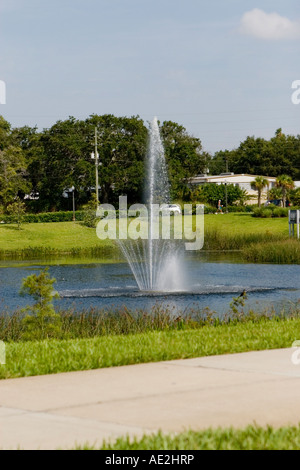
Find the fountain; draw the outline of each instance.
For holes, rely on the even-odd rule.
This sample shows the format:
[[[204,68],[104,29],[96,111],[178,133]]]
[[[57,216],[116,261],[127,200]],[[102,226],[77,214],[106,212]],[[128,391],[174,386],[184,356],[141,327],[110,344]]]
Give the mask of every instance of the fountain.
[[[161,140],[157,118],[154,118],[150,125],[149,134],[149,140],[147,158],[147,176],[145,184],[145,205],[148,209],[147,213],[148,221],[148,238],[135,240],[117,240],[136,280],[138,286],[141,291],[170,292],[185,290],[184,285],[184,279],[183,246],[182,240],[166,239],[162,239],[161,233],[159,238],[155,235],[160,222],[160,216],[158,212],[154,210],[154,204],[168,204],[170,201],[170,187],[163,145]]]

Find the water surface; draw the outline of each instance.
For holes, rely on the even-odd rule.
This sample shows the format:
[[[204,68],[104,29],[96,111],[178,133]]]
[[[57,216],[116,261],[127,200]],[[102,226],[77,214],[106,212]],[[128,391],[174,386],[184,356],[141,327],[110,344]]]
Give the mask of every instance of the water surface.
[[[73,308],[77,311],[92,307],[109,309],[125,306],[131,309],[144,309],[149,310],[156,304],[162,304],[173,309],[175,313],[186,312],[190,309],[201,309],[207,307],[222,314],[229,310],[229,305],[233,297],[239,296],[245,288],[248,295],[247,306],[257,309],[273,306],[278,310],[284,305],[291,306],[297,303],[300,298],[300,265],[294,265],[256,264],[244,263],[234,253],[225,260],[221,255],[213,254],[200,256],[192,254],[187,255],[185,261],[184,285],[182,290],[171,292],[141,292],[138,287],[129,267],[126,263],[86,263],[71,265],[58,262],[49,266],[49,274],[56,279],[55,288],[60,295],[60,299],[54,302],[58,308]],[[2,310],[6,308],[13,310],[31,304],[31,299],[27,297],[23,298],[18,295],[22,284],[22,279],[33,273],[39,272],[45,266],[35,262],[26,266],[10,266],[0,268],[0,298]]]

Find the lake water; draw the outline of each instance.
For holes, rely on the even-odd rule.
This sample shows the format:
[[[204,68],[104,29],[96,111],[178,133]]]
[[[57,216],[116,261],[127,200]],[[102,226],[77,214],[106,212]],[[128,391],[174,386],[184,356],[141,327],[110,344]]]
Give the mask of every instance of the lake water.
[[[208,307],[222,314],[229,310],[229,305],[233,297],[238,296],[245,288],[248,295],[246,306],[261,310],[266,307],[272,306],[278,310],[284,305],[292,306],[300,300],[300,265],[245,264],[237,261],[233,258],[228,259],[217,257],[208,259],[204,256],[190,256],[185,259],[186,271],[186,283],[184,291],[166,293],[140,292],[128,266],[126,263],[96,263],[69,265],[56,263],[49,266],[49,274],[56,279],[55,288],[60,293],[60,299],[55,301],[55,305],[60,308],[74,308],[78,311],[91,307],[102,308],[112,308],[126,306],[132,309],[143,309],[150,310],[153,305],[160,304],[173,308],[176,313],[196,309]],[[0,292],[1,310],[7,308],[12,311],[31,303],[30,298],[19,297],[19,292],[23,278],[43,268],[41,264],[37,263],[26,266],[11,266],[0,268]]]

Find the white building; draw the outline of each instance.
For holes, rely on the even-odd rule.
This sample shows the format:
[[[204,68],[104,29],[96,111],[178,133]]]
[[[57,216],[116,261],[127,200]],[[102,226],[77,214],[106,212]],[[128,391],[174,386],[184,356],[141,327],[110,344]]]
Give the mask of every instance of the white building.
[[[239,187],[241,189],[246,191],[251,198],[248,203],[255,203],[255,198],[257,201],[258,194],[257,190],[252,189],[251,185],[255,180],[258,175],[241,174],[227,173],[221,173],[223,174],[213,176],[205,175],[198,175],[189,179],[189,185],[195,186],[209,183],[213,183],[218,185],[223,184],[232,184]],[[275,187],[276,177],[263,176],[269,181],[269,188],[266,187],[262,194],[261,202],[264,203],[267,199],[267,193],[268,189]]]

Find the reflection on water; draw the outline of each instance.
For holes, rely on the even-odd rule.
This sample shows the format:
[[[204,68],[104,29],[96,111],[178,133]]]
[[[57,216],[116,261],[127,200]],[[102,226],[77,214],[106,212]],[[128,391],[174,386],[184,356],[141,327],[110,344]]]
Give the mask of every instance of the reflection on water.
[[[187,253],[187,275],[186,290],[182,292],[143,292],[139,291],[127,263],[85,263],[73,265],[69,265],[58,262],[50,265],[49,272],[51,276],[56,278],[55,288],[59,293],[61,298],[55,302],[58,308],[74,308],[78,311],[91,307],[108,309],[121,307],[125,305],[131,309],[149,309],[157,303],[172,308],[176,311],[186,312],[190,309],[201,309],[207,307],[222,314],[229,310],[229,305],[233,297],[238,296],[245,288],[248,294],[247,306],[261,310],[271,305],[279,309],[284,305],[291,305],[300,299],[300,265],[244,264],[237,253],[226,254],[226,258],[218,253],[203,253]],[[31,299],[19,297],[19,290],[22,283],[22,279],[44,267],[39,263],[25,266],[17,265],[0,268],[0,299],[2,309],[7,306],[11,311],[29,304]]]

